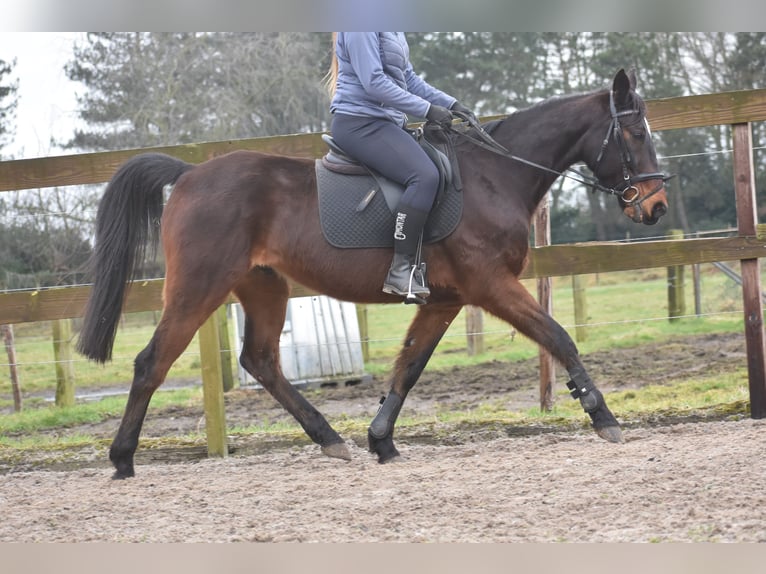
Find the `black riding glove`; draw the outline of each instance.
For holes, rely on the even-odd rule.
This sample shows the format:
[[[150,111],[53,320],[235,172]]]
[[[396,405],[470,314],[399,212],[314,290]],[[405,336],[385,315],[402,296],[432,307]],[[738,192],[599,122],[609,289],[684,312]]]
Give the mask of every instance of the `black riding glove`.
[[[431,104],[425,117],[430,121],[435,123],[445,128],[451,127],[453,117],[451,112],[447,108],[433,104]]]
[[[459,112],[468,115],[474,122],[478,122],[476,116],[472,111],[462,104],[457,101],[452,104],[450,109],[455,112]]]

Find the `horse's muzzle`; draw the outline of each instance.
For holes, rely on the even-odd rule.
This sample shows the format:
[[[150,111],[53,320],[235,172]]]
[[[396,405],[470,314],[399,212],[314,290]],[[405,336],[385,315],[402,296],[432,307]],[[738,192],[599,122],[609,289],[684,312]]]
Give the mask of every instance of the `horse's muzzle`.
[[[667,203],[663,201],[658,201],[651,206],[651,210],[649,211],[644,210],[641,205],[629,206],[625,210],[626,214],[636,223],[641,223],[645,225],[654,225],[667,213],[668,209]]]
[[[631,202],[627,202],[623,199],[621,199],[624,214],[636,223],[642,223],[645,225],[654,225],[667,213],[668,207],[666,191],[664,183],[670,177],[663,177],[661,181],[648,190],[644,180],[635,187],[638,189],[638,200]]]
[[[653,206],[651,214],[652,225],[661,219],[667,212],[668,208],[667,204],[663,203],[658,203]]]

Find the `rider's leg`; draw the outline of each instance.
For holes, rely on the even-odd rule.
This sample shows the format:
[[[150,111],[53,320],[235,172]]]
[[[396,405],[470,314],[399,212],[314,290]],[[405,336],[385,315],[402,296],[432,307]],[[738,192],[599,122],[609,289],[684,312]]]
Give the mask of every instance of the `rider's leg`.
[[[406,187],[395,214],[394,241],[394,258],[383,288],[385,292],[406,296],[409,302],[422,302],[429,293],[422,268],[415,266],[418,261],[418,250],[424,226],[438,189],[439,173],[432,161],[410,134],[397,125],[386,120],[335,114],[332,124],[333,139],[350,155],[392,180]]]

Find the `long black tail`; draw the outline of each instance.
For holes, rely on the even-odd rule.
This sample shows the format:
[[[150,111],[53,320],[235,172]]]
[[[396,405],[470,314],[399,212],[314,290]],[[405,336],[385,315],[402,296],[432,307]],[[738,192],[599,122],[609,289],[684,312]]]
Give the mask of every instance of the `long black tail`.
[[[90,359],[103,363],[111,359],[113,345],[127,287],[127,281],[133,278],[136,267],[142,263],[148,243],[156,248],[159,237],[160,220],[163,209],[163,190],[166,185],[175,183],[182,174],[195,166],[165,154],[147,153],[132,157],[118,169],[107,186],[98,208],[94,252],[89,262],[89,269],[93,285],[85,310],[84,321],[76,349]]]

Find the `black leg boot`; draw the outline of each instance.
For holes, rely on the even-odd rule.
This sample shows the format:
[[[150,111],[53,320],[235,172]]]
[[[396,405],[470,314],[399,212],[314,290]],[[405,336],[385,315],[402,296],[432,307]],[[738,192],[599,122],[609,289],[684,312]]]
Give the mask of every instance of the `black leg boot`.
[[[406,206],[400,206],[396,214],[394,237],[394,255],[392,263],[383,287],[384,292],[405,296],[405,302],[423,304],[430,294],[425,277],[425,263],[417,265],[417,252],[423,230],[428,213]]]

